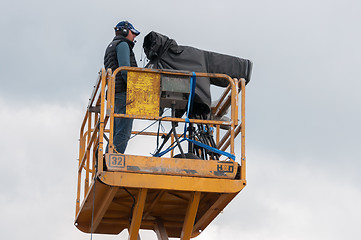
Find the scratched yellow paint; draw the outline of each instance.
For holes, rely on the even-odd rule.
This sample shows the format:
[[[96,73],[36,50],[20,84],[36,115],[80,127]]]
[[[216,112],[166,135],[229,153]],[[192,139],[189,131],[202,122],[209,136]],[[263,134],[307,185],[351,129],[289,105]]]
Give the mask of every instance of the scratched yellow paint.
[[[154,73],[134,72],[128,71],[127,84],[127,101],[126,114],[142,116],[155,117],[159,117],[160,87],[160,73]]]
[[[105,154],[106,163],[108,171],[113,171],[132,172],[154,174],[171,175],[188,176],[201,177],[222,178],[235,179],[238,168],[238,163],[231,161],[221,161],[211,160],[207,161],[199,159],[164,158],[117,154]]]

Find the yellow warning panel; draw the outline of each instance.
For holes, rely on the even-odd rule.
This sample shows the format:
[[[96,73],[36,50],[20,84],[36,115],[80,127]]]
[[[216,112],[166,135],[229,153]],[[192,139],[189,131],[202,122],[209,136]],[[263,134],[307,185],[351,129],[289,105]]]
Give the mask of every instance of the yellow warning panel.
[[[133,72],[128,71],[127,78],[127,101],[126,114],[132,115],[154,117],[159,117],[160,97],[160,73]]]

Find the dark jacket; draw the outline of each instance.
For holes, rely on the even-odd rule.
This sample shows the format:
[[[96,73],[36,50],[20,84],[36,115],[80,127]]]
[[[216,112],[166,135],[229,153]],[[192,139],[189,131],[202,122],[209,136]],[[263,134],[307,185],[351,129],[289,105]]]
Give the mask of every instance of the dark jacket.
[[[135,43],[131,41],[122,36],[115,36],[113,40],[108,46],[105,53],[104,60],[104,65],[106,69],[111,68],[112,70],[113,71],[119,67],[120,67],[118,63],[117,56],[116,48],[119,43],[124,42],[128,43],[130,51],[130,66],[133,67],[137,67],[137,65],[135,57],[133,50],[134,44]],[[115,91],[116,93],[121,92],[125,92],[126,90],[126,81],[122,76],[120,72],[116,75],[115,84]]]

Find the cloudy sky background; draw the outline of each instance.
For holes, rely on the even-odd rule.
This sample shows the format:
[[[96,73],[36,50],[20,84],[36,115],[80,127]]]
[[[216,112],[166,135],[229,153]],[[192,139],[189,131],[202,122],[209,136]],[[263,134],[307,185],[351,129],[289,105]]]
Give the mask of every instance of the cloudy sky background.
[[[142,58],[142,38],[152,30],[162,33],[176,40],[179,44],[250,59],[254,62],[253,76],[247,88],[246,151],[248,185],[214,222],[197,239],[271,239],[331,239],[360,239],[361,207],[360,172],[361,118],[361,69],[360,65],[361,47],[361,2],[356,0],[254,1],[188,1],[91,1],[1,0],[0,5],[0,82],[0,158],[1,164],[0,185],[0,227],[2,239],[90,239],[90,235],[80,232],[73,224],[75,210],[77,157],[79,129],[98,71],[101,67],[105,48],[113,36],[113,26],[120,20],[127,19],[141,31],[135,50],[137,59]],[[93,239],[128,239],[125,232],[118,236],[93,236]],[[142,232],[143,239],[155,239],[155,233]],[[130,142],[131,149],[136,143]]]

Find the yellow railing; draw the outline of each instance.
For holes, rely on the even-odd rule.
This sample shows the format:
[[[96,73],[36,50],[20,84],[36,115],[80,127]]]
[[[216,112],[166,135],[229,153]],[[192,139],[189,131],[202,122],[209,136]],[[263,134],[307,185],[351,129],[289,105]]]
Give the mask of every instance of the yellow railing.
[[[86,197],[95,176],[103,173],[103,157],[106,134],[109,136],[109,153],[114,152],[113,137],[113,133],[114,117],[150,120],[157,120],[175,122],[185,122],[185,118],[163,117],[150,117],[138,115],[114,114],[115,75],[120,71],[136,72],[140,74],[145,73],[151,73],[164,74],[178,76],[187,76],[191,77],[193,73],[177,72],[162,70],[127,67],[121,67],[112,72],[109,68],[106,72],[104,68],[100,71],[88,104],[84,119],[81,126],[80,133],[79,155],[78,176],[76,207],[76,215],[78,214],[82,200]],[[197,77],[204,77],[225,79],[230,83],[221,96],[216,106],[212,110],[213,116],[221,116],[230,108],[231,121],[225,121],[189,119],[189,123],[196,123],[209,124],[215,126],[216,130],[215,132],[217,148],[223,151],[228,150],[233,156],[235,153],[235,139],[240,132],[241,134],[241,158],[240,162],[241,168],[240,175],[240,179],[245,180],[246,177],[245,160],[245,79],[233,79],[224,74],[202,73],[195,73]],[[238,124],[238,114],[239,102],[238,95],[241,91],[241,124]],[[133,134],[152,136],[157,136],[157,132],[140,132],[132,131]],[[222,125],[231,127],[225,133],[221,133],[220,128]],[[106,127],[109,122],[109,128]]]

